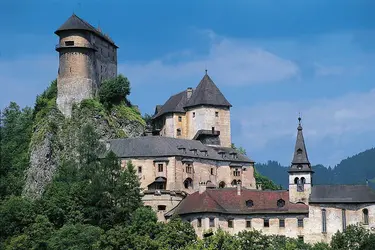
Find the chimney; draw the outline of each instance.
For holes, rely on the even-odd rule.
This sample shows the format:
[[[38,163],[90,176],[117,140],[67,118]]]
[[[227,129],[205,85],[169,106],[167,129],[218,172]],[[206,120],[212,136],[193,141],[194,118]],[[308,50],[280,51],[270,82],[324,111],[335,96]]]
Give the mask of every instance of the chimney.
[[[191,98],[193,91],[194,90],[190,87],[188,88],[187,89],[187,99],[189,100]]]
[[[200,182],[199,185],[199,194],[201,194],[206,191],[206,183],[204,182]]]
[[[241,183],[237,183],[237,195],[241,195]]]

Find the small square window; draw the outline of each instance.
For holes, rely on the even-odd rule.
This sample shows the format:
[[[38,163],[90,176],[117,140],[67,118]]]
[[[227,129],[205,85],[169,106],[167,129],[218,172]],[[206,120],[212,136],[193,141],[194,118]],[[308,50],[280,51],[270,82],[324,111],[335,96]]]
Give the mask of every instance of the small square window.
[[[164,205],[158,205],[158,211],[165,211],[166,210],[166,206]]]
[[[163,164],[158,164],[158,170],[159,172],[163,172]]]
[[[200,218],[198,218],[197,223],[197,227],[202,227],[202,219]]]
[[[285,219],[279,219],[279,226],[280,228],[284,228],[285,226]]]
[[[302,242],[303,244],[304,240],[304,236],[298,236],[298,241]]]
[[[269,225],[269,219],[264,219],[264,227],[269,227],[270,223]]]
[[[246,228],[251,228],[251,220],[247,220],[246,223]]]
[[[182,117],[180,116],[178,116],[178,121],[181,122],[182,122]]]
[[[219,112],[216,111],[215,113],[215,117],[219,117]]]
[[[192,116],[193,114],[193,118],[195,118],[195,112],[193,112]]]
[[[298,227],[304,227],[303,218],[298,218]]]
[[[215,227],[215,219],[214,218],[210,218],[209,221],[209,226],[211,227]]]
[[[228,228],[233,228],[233,221],[234,220],[230,219],[226,222],[228,222]]]

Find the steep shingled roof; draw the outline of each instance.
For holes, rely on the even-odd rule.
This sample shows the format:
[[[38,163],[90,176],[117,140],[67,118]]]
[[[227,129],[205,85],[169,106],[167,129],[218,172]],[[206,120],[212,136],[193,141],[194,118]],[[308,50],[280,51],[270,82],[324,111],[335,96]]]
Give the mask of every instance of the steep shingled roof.
[[[174,209],[174,213],[181,215],[195,213],[211,213],[234,214],[261,214],[284,213],[288,213],[303,214],[308,213],[308,206],[304,204],[295,204],[289,202],[289,192],[284,190],[278,191],[268,191],[254,190],[242,188],[241,195],[237,195],[237,188],[220,188],[218,189],[208,189],[202,193],[196,192],[188,196]],[[281,199],[285,201],[285,205],[282,207],[278,207],[277,201]],[[249,207],[245,203],[249,200],[253,201],[253,206]]]
[[[112,150],[117,156],[121,158],[144,157],[157,157],[180,156],[192,159],[196,158],[207,159],[230,162],[238,162],[246,164],[253,163],[255,162],[243,155],[239,154],[238,153],[237,158],[230,157],[230,153],[234,151],[232,148],[214,147],[206,146],[199,141],[157,136],[146,136],[134,138],[120,139],[109,140],[110,145],[109,150]],[[226,152],[226,157],[224,158],[217,152],[220,150]],[[189,150],[191,149],[197,149],[197,154]],[[182,148],[186,148],[185,152]]]
[[[221,106],[230,107],[232,106],[227,100],[212,80],[208,75],[209,74],[205,74],[204,76],[188,101],[184,107],[186,108],[201,105],[206,105]]]
[[[107,36],[91,25],[87,22],[80,18],[76,15],[72,13],[72,16],[62,25],[55,31],[55,34],[59,35],[58,34],[63,31],[74,30],[84,30],[92,32],[99,36],[117,48],[119,47]]]
[[[170,113],[185,113],[187,108],[202,105],[209,105],[225,107],[230,107],[232,106],[227,100],[209,76],[206,73],[195,90],[194,88],[191,98],[187,100],[187,89],[175,95],[171,96],[153,117],[153,119],[157,118],[165,114]]]
[[[168,113],[185,113],[184,106],[187,101],[187,92],[186,90],[172,96],[167,100],[165,104],[158,108],[158,113],[152,117],[154,119]]]
[[[310,199],[310,203],[375,203],[375,190],[365,185],[314,185],[311,192]]]
[[[298,118],[299,124],[297,128],[297,136],[295,146],[292,163],[291,162],[291,167],[289,168],[289,172],[313,172],[311,168],[310,162],[309,162],[306,148],[303,133],[302,131],[303,129],[301,125],[301,119],[300,117]]]

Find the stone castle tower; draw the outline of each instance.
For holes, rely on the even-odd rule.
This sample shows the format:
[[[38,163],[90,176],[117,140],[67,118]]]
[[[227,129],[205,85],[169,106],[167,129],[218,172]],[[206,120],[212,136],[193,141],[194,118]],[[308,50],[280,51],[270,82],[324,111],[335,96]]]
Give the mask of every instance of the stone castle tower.
[[[56,103],[59,109],[65,116],[70,117],[73,103],[79,103],[85,99],[94,97],[97,93],[98,88],[103,80],[116,77],[117,73],[117,46],[109,37],[85,21],[74,14],[54,33],[59,36],[59,44],[55,46],[59,54],[59,65],[57,81],[58,94]]]
[[[308,204],[309,197],[311,193],[312,185],[312,174],[314,173],[309,162],[305,144],[303,133],[302,134],[301,117],[298,118],[299,124],[297,130],[297,136],[293,158],[291,165],[288,171],[289,173],[289,196],[290,202],[295,203],[303,203]]]

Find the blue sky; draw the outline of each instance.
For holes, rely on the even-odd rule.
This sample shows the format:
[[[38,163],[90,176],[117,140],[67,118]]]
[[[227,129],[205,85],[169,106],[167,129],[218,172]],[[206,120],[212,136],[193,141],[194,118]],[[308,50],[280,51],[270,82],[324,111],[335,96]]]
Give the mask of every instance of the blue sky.
[[[15,101],[22,106],[33,105],[36,95],[44,90],[57,75],[58,55],[53,49],[59,38],[53,33],[73,12],[111,36],[118,46],[119,73],[126,75],[132,83],[131,101],[140,107],[142,113],[152,113],[155,105],[164,103],[169,96],[188,87],[195,87],[203,76],[206,66],[209,74],[232,104],[232,141],[246,148],[248,155],[257,162],[276,160],[287,166],[291,161],[295,139],[298,113],[302,113],[305,137],[310,160],[314,164],[336,165],[340,160],[364,150],[375,146],[375,14],[375,1],[365,0],[259,1],[214,1],[202,0],[180,1],[105,1],[91,0],[7,1],[0,1],[0,21],[3,25],[0,37],[0,107],[4,107],[11,101]]]

